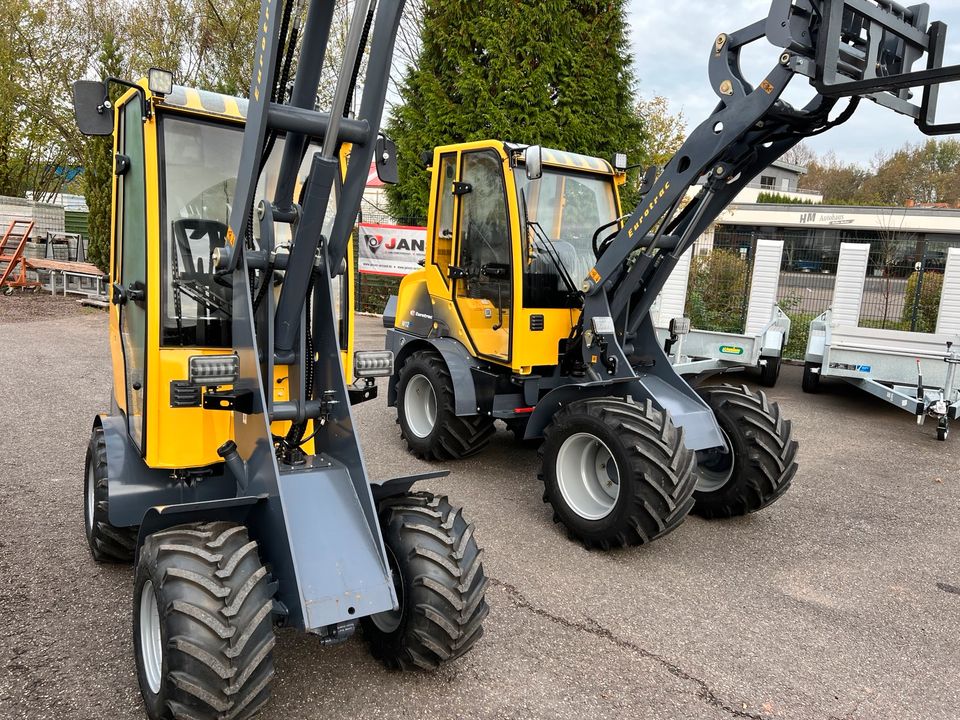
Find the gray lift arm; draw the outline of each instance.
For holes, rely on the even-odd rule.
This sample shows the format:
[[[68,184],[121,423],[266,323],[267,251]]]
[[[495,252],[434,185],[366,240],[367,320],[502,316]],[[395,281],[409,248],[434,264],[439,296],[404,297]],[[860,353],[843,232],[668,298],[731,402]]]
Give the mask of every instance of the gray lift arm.
[[[265,560],[283,580],[277,597],[288,612],[287,623],[333,638],[361,617],[395,608],[397,603],[377,516],[376,499],[395,491],[404,492],[417,477],[371,487],[354,427],[340,353],[338,318],[330,279],[340,273],[377,141],[398,25],[404,0],[356,0],[332,107],[321,113],[315,106],[330,31],[333,3],[328,0],[309,0],[302,33],[295,18],[296,0],[262,0],[246,123],[226,248],[217,256],[217,271],[233,291],[233,345],[241,371],[232,389],[206,394],[203,406],[234,412],[235,442],[220,448],[240,495],[258,498],[246,520]],[[283,153],[273,197],[257,195],[261,172],[282,135]],[[346,116],[357,81],[357,66],[366,51],[367,68],[356,118]],[[308,160],[309,173],[298,197],[293,197],[299,171],[311,141],[322,148]],[[276,252],[276,224],[290,225],[292,242],[288,253]],[[339,158],[345,142],[352,145],[345,176],[341,178]],[[279,402],[273,393],[278,380],[285,385],[285,397]],[[291,424],[283,436],[273,435],[278,420]],[[291,67],[296,67],[289,99],[285,85]],[[326,236],[324,221],[333,205],[333,225]],[[304,451],[306,440],[313,440],[315,453]]]
[[[621,230],[603,246],[597,264],[584,283],[584,310],[575,340],[570,345],[568,361],[585,366],[589,375],[617,378],[631,376],[635,367],[652,364],[656,352],[650,345],[649,311],[677,261],[750,180],[778,157],[805,138],[818,134],[849,120],[863,97],[912,118],[926,135],[960,132],[960,124],[936,124],[939,84],[960,79],[960,66],[942,67],[947,30],[943,23],[928,24],[929,9],[926,4],[903,7],[887,0],[774,0],[768,18],[731,34],[720,34],[710,52],[710,83],[720,102],[709,119],[697,127],[655,180]],[[746,80],[739,64],[742,48],[765,38],[781,50],[776,64],[756,88]],[[798,75],[808,77],[817,95],[803,108],[794,108],[781,98],[789,83]],[[681,209],[687,190],[704,177],[707,183],[694,200]],[[834,120],[829,117],[842,98],[849,102]],[[920,102],[915,102],[909,88],[923,88]],[[926,55],[926,69],[912,69]]]

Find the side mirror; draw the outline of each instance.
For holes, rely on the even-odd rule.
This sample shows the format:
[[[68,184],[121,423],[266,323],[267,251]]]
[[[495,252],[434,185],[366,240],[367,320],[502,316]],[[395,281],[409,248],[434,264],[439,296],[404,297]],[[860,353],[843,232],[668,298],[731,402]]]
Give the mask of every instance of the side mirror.
[[[526,175],[529,181],[536,180],[541,178],[543,173],[542,156],[542,149],[540,145],[526,147],[524,156]]]
[[[90,136],[108,136],[113,133],[114,123],[113,113],[106,86],[103,82],[82,80],[74,83],[73,87],[74,95],[74,109],[76,122],[81,133]]]
[[[377,138],[375,149],[375,164],[378,177],[383,183],[390,184],[397,184],[399,180],[397,153],[396,143],[382,135]]]

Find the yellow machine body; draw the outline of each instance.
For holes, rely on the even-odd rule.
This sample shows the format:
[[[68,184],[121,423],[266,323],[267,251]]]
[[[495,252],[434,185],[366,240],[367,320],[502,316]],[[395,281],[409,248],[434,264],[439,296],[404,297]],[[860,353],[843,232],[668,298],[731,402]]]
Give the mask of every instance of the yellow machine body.
[[[174,404],[174,384],[187,381],[190,358],[232,355],[234,350],[227,342],[216,348],[197,342],[178,346],[163,340],[164,284],[170,285],[164,276],[164,242],[170,249],[172,242],[163,215],[172,199],[166,193],[164,172],[165,126],[174,120],[198,125],[212,132],[225,128],[235,132],[222,135],[236,141],[231,154],[224,162],[235,164],[240,150],[247,101],[228,96],[181,87],[169,96],[152,95],[145,81],[139,83],[141,90],[130,89],[115,103],[114,156],[129,156],[128,169],[114,172],[110,264],[110,283],[129,290],[123,264],[131,262],[127,254],[134,245],[142,248],[145,277],[142,300],[136,303],[143,327],[132,329],[121,318],[132,301],[122,304],[111,297],[109,315],[114,404],[127,419],[130,435],[148,467],[162,469],[202,468],[222,461],[216,449],[234,436],[234,413],[202,408],[202,401],[189,407]],[[354,329],[350,310],[353,306],[352,243],[349,247],[341,308],[341,354],[348,383],[352,383]],[[273,393],[276,401],[288,400],[286,367],[278,366]],[[274,423],[274,434],[282,435],[290,425],[286,422]],[[204,216],[204,207],[190,205],[190,214]],[[223,183],[227,198],[233,193],[228,181]],[[313,453],[312,442],[306,442],[303,449]],[[263,173],[270,182],[270,164]],[[348,148],[340,158],[343,168]]]
[[[559,256],[574,283],[580,284],[595,260],[590,245],[594,229],[621,216],[619,190],[624,178],[606,160],[554,150],[543,149],[543,178],[528,182],[522,163],[523,148],[499,141],[489,140],[437,147],[434,152],[424,268],[404,277],[398,293],[395,328],[421,337],[454,337],[475,356],[507,368],[517,375],[529,375],[538,367],[557,365],[560,343],[568,338],[580,315],[579,303],[558,301],[557,291],[538,292],[531,279],[534,275],[559,279],[548,253],[560,248]],[[537,224],[546,237],[538,236],[536,229],[525,230],[525,215]],[[472,243],[480,245],[486,266],[479,265]],[[533,273],[534,267],[552,272]]]

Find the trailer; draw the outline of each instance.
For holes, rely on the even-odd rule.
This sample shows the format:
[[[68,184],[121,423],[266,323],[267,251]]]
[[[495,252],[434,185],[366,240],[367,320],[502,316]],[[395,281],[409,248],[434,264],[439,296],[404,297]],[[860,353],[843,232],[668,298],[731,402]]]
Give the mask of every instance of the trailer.
[[[919,426],[929,417],[937,420],[937,438],[942,441],[948,438],[950,421],[960,419],[960,376],[960,248],[950,249],[944,271],[943,286],[937,326],[934,333],[908,332],[898,330],[861,327],[859,323],[871,245],[864,243],[843,243],[841,247],[832,304],[828,310],[811,322],[803,379],[803,391],[813,394],[819,390],[821,378],[839,378],[916,416]]]
[[[684,315],[694,248],[684,253],[665,285],[651,312],[658,340],[679,375],[690,376],[755,368],[759,370],[761,384],[773,388],[779,376],[783,350],[789,339],[791,320],[776,303],[784,242],[759,239],[756,244],[744,330],[742,334],[710,331],[690,327],[690,320]]]

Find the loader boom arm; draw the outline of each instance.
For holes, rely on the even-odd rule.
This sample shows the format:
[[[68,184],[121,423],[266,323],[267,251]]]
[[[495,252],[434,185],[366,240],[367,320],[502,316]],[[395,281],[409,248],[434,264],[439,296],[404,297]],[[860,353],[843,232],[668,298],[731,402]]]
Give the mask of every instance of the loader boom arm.
[[[710,53],[709,80],[720,101],[710,118],[695,129],[661,173],[614,239],[608,243],[584,284],[585,299],[580,331],[591,330],[596,318],[611,317],[626,359],[635,354],[633,343],[656,298],[677,261],[756,175],[803,139],[825,131],[848,120],[863,97],[912,118],[923,133],[932,135],[960,132],[960,124],[936,124],[939,84],[960,79],[960,66],[942,67],[947,28],[941,22],[928,25],[929,9],[926,4],[903,7],[888,0],[774,0],[768,18],[736,32],[718,36]],[[756,87],[750,84],[741,70],[741,49],[765,38],[781,51],[775,65]],[[808,77],[816,95],[804,108],[794,108],[781,98],[788,85],[797,75]],[[680,207],[690,188],[705,177],[704,188],[684,207]],[[586,365],[596,365],[597,352],[581,342]],[[842,99],[849,101],[837,117],[830,117]],[[922,88],[921,102],[915,102],[910,88]],[[926,55],[926,67],[916,71],[914,67]]]

